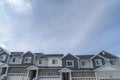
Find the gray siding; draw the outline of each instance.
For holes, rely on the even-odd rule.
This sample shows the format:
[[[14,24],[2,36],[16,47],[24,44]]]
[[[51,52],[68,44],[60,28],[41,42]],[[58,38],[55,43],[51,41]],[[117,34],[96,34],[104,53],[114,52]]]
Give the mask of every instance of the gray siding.
[[[60,75],[59,70],[57,69],[39,69],[38,75],[40,76],[43,75]]]
[[[10,67],[8,71],[8,73],[27,73],[29,71],[25,68],[27,67]]]
[[[6,55],[5,60],[4,61],[0,61],[0,62],[7,63],[9,55],[8,53],[4,52],[2,53],[0,53],[0,58],[2,55]]]
[[[85,72],[86,71],[82,71],[80,72],[72,72],[72,75],[70,76],[75,77],[95,77],[95,73],[93,71],[89,71]]]
[[[30,52],[28,52],[23,55],[22,64],[27,65],[32,65],[34,61],[34,55]],[[24,60],[25,62],[25,57],[31,57],[31,63],[25,63]]]
[[[97,55],[98,56],[95,56],[92,60],[94,70],[95,69],[101,66],[96,66],[95,61],[95,59],[101,59],[102,61],[102,65],[106,64],[105,63],[105,62],[104,58],[101,57]]]
[[[66,66],[66,60],[73,60],[74,62],[74,67],[66,67],[73,70],[78,69],[78,59],[70,54],[69,54],[63,58],[62,61],[62,67],[65,68]]]

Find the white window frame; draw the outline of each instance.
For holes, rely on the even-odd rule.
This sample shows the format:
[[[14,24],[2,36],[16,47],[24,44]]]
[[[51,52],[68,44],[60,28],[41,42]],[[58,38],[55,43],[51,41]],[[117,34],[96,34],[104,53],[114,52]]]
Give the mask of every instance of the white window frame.
[[[102,59],[95,59],[95,62],[96,66],[101,66],[102,64]],[[97,64],[98,61],[99,64]]]
[[[40,59],[39,61],[39,65],[41,65],[43,64],[43,60]],[[41,64],[40,63],[41,60]]]
[[[81,67],[83,68],[86,67],[84,68],[89,67],[89,63],[88,60],[82,60],[81,63]],[[82,62],[86,63],[84,64],[86,65],[82,65]]]
[[[31,63],[32,59],[32,57],[25,57],[24,59],[24,63]],[[26,58],[28,58],[28,61],[26,61]]]
[[[58,64],[58,59],[52,59],[52,64]],[[53,62],[54,61],[56,62]]]
[[[0,57],[0,61],[5,61],[6,57],[8,56],[6,55],[1,55]]]
[[[74,67],[74,60],[66,60],[66,67]],[[68,62],[71,62],[72,64],[73,65],[68,65]]]

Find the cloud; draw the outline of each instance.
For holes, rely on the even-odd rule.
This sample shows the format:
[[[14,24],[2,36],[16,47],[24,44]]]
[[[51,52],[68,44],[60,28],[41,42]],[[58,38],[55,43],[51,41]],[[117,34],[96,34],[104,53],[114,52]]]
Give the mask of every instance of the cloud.
[[[32,11],[32,4],[30,0],[7,0],[7,1],[11,8],[15,10],[16,12],[20,14],[25,14],[33,12]]]

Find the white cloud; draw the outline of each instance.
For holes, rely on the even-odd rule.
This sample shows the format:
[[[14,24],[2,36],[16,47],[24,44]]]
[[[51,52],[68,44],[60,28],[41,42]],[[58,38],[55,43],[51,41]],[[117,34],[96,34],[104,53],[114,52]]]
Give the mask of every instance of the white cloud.
[[[11,7],[12,8],[17,12],[21,14],[31,13],[32,11],[32,5],[30,1],[28,0],[9,0],[7,1],[8,3]]]

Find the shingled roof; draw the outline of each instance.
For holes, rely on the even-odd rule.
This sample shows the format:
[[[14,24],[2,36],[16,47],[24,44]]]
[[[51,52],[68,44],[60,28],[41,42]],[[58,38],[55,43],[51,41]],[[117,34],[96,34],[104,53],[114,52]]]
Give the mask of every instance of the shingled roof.
[[[103,51],[99,53],[99,55],[104,57],[108,59],[111,59],[118,58],[118,57],[106,51]]]
[[[75,55],[81,59],[89,59],[95,55]]]
[[[10,56],[11,55],[20,56],[25,53],[23,52],[11,52]]]

